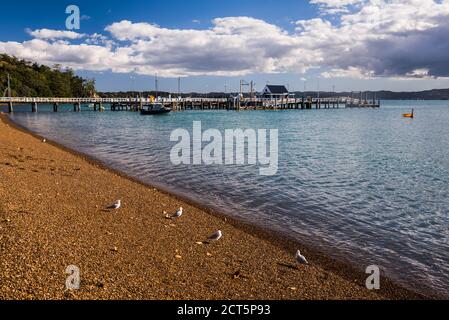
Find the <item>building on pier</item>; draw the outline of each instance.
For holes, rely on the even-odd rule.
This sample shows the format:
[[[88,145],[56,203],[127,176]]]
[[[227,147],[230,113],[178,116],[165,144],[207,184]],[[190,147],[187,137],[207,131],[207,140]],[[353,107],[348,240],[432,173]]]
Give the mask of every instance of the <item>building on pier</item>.
[[[262,97],[265,99],[271,99],[269,100],[278,99],[287,99],[289,96],[289,92],[287,88],[283,85],[266,85],[262,92]]]

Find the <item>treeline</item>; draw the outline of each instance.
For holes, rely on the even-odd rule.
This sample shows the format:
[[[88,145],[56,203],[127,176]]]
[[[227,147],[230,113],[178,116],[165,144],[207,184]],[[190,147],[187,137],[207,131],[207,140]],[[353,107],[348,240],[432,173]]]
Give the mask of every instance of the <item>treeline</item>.
[[[99,91],[98,96],[102,98],[121,98],[138,97],[142,96],[143,97],[151,97],[149,96],[157,97],[155,96],[162,97],[169,97],[170,93],[168,92],[164,92],[146,91],[142,92],[132,91],[121,91],[119,92],[100,92]],[[172,97],[176,97],[178,95],[172,94]]]
[[[75,75],[74,71],[70,69],[63,69],[59,64],[51,68],[47,66],[15,58],[4,54],[0,54],[0,95],[5,96],[9,96],[8,87],[8,73],[10,77],[10,82],[11,96],[16,97],[88,97],[95,94],[95,80],[87,80]]]

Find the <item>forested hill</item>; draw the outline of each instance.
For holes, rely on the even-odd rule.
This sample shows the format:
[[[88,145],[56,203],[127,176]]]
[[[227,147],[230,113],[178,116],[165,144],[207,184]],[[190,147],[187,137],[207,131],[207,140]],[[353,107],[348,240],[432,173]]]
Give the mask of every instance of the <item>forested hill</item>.
[[[10,77],[11,96],[16,97],[87,97],[91,95],[95,92],[95,80],[87,80],[75,75],[72,69],[63,69],[59,66],[50,67],[18,59],[4,54],[0,54],[0,96],[8,96],[8,92],[7,88],[8,84],[7,78],[9,73]]]

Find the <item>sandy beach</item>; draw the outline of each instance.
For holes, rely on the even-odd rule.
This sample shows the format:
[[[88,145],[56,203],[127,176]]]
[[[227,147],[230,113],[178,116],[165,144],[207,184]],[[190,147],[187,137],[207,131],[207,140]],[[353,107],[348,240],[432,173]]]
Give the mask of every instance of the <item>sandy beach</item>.
[[[295,299],[417,299],[423,297],[404,289],[383,278],[380,291],[368,291],[365,286],[366,274],[346,264],[333,260],[318,252],[275,234],[238,222],[129,178],[79,154],[30,134],[10,123],[6,115],[0,115],[0,299]],[[81,286],[79,290],[66,291],[65,287],[66,277],[65,271],[68,265],[76,265],[81,270]],[[223,231],[223,239],[213,244],[201,244],[210,234],[219,229]],[[295,263],[294,252],[300,248],[311,263],[306,266]],[[185,214],[178,220],[166,220],[165,213],[173,214],[182,205]],[[113,203],[120,198],[123,206],[118,210],[104,210]]]

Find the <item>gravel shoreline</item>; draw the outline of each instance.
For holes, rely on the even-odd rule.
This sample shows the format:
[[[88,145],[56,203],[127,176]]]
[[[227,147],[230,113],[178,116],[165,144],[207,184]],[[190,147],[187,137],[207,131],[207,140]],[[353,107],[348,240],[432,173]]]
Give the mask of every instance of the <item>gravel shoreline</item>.
[[[178,299],[182,300],[213,299],[294,299],[419,299],[424,297],[408,291],[382,277],[381,290],[370,291],[365,288],[366,275],[350,266],[329,258],[315,250],[302,246],[294,241],[223,216],[178,197],[131,179],[92,160],[51,142],[43,143],[40,138],[19,128],[10,122],[6,115],[0,115],[0,299]],[[79,290],[65,290],[65,283],[68,276],[65,271],[70,264],[79,267],[81,274],[81,286]],[[215,230],[223,230],[224,237],[214,244],[199,244]],[[300,267],[294,260],[295,249],[301,249],[311,264]],[[184,209],[184,215],[176,220],[166,219],[165,214],[175,212],[181,205]],[[121,198],[122,208],[111,211],[104,208]]]

